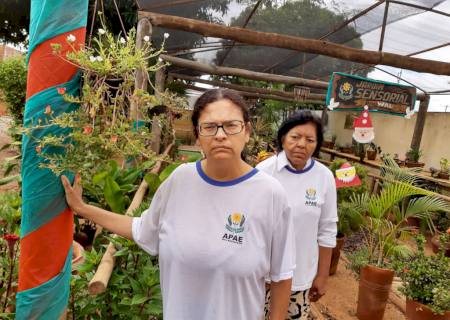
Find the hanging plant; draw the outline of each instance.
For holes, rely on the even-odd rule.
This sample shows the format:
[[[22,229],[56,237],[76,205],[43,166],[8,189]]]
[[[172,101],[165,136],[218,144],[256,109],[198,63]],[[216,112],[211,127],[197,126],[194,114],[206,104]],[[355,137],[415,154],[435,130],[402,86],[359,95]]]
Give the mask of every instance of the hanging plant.
[[[36,152],[44,159],[39,166],[50,169],[58,175],[64,171],[78,172],[85,177],[92,177],[98,168],[105,165],[112,159],[125,161],[131,159],[153,160],[157,157],[150,147],[152,136],[150,132],[151,122],[149,111],[156,105],[164,105],[166,99],[170,108],[174,100],[173,96],[165,93],[159,93],[158,98],[144,90],[135,88],[135,75],[137,70],[143,70],[147,82],[153,89],[150,74],[167,65],[156,58],[163,52],[163,48],[153,49],[149,37],[145,37],[141,48],[136,47],[136,32],[133,28],[126,36],[117,37],[103,29],[98,29],[97,37],[93,39],[93,47],[74,48],[75,36],[69,35],[66,40],[73,51],[63,54],[61,50],[61,44],[52,44],[54,54],[79,68],[81,75],[81,89],[80,97],[67,92],[65,87],[61,86],[55,89],[66,101],[80,107],[74,110],[56,115],[51,105],[47,105],[42,117],[33,120],[33,126],[24,129],[25,133],[37,141]],[[56,126],[58,134],[49,134],[39,137],[40,129],[46,128]],[[168,115],[161,115],[162,119]]]

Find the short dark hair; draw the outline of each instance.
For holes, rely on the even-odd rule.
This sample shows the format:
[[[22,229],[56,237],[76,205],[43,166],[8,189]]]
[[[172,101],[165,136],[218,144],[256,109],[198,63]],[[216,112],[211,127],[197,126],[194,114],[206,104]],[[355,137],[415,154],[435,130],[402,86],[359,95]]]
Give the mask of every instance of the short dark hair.
[[[197,139],[198,137],[198,132],[197,128],[198,124],[198,120],[203,110],[207,105],[220,100],[226,99],[230,101],[235,105],[241,109],[243,116],[244,122],[247,123],[250,121],[250,117],[248,109],[245,101],[241,95],[237,92],[233,90],[229,89],[212,89],[203,93],[197,100],[194,106],[193,112],[191,118],[194,129],[194,134]]]
[[[309,110],[300,110],[295,113],[284,121],[281,125],[278,131],[277,135],[277,139],[278,151],[283,151],[282,142],[287,133],[293,128],[299,125],[303,125],[309,123],[313,124],[316,129],[317,141],[317,145],[315,150],[313,156],[318,156],[323,142],[323,126],[320,118]]]

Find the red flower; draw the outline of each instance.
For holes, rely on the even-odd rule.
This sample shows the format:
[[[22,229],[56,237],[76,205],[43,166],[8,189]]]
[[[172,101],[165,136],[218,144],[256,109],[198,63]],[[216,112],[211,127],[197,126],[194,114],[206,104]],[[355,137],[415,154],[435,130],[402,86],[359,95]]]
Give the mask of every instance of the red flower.
[[[4,238],[7,242],[9,250],[10,257],[13,258],[14,253],[14,249],[15,243],[21,238],[17,235],[13,234],[5,234],[7,235],[3,235],[3,240]]]
[[[35,147],[35,150],[37,153],[41,153],[42,149],[43,148],[39,145]]]
[[[83,127],[83,134],[87,134],[88,135],[92,134],[93,130],[92,126],[88,125],[87,125]]]
[[[450,227],[449,227],[446,232],[448,232],[446,233],[450,235]]]
[[[58,94],[62,95],[66,93],[66,88],[64,87],[61,87],[57,88],[57,90]]]
[[[52,110],[50,105],[47,105],[45,109],[44,114],[49,115],[52,113]]]
[[[114,143],[116,143],[118,140],[118,136],[117,135],[113,135],[112,137],[111,135],[110,141]]]
[[[405,267],[404,269],[403,267],[403,273],[408,273],[409,271],[409,269]]]

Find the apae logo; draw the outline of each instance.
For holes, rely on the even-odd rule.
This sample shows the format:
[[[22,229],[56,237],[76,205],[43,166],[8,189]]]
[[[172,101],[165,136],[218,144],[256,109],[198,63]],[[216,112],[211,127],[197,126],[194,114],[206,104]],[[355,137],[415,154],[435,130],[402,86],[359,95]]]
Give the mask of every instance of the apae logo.
[[[317,194],[316,189],[312,188],[308,188],[306,191],[305,198],[306,200],[305,205],[310,206],[318,206],[317,201],[316,192]]]
[[[245,220],[246,220],[244,215],[239,213],[233,213],[228,216],[227,223],[224,228],[230,232],[225,232],[222,238],[222,240],[223,240],[239,244],[243,244],[243,236],[240,234],[244,231],[245,225],[244,227]]]

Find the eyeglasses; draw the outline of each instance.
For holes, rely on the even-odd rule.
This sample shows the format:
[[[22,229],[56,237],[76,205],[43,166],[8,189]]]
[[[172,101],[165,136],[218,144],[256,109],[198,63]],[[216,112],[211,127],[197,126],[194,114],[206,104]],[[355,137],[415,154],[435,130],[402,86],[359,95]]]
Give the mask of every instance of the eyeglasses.
[[[224,122],[220,125],[216,123],[202,123],[198,125],[198,127],[199,135],[204,136],[215,136],[217,133],[219,128],[222,128],[226,135],[234,135],[238,134],[243,131],[244,126],[244,122],[239,120],[232,120],[230,121],[226,121]]]

